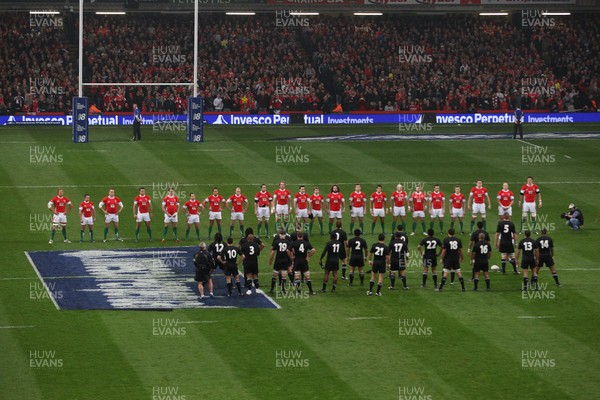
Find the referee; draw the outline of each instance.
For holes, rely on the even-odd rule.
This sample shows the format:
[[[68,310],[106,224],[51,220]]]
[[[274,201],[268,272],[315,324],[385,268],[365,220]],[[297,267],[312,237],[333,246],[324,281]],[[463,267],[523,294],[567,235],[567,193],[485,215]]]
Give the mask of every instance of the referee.
[[[517,107],[514,113],[514,122],[513,135],[513,139],[517,139],[516,138],[518,132],[520,136],[520,139],[523,139],[523,131],[522,127],[523,117],[523,111],[518,107]]]
[[[132,141],[137,139],[137,140],[141,141],[141,130],[140,128],[142,120],[141,114],[137,104],[133,103],[133,134]]]

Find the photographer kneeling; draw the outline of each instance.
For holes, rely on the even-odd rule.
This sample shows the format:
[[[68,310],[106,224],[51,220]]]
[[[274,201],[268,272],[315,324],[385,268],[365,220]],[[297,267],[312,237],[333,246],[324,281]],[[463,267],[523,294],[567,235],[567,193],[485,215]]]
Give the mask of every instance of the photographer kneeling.
[[[561,213],[561,217],[567,220],[566,224],[570,226],[574,230],[579,230],[584,224],[584,219],[583,215],[581,211],[575,204],[571,203],[569,206],[569,213]]]

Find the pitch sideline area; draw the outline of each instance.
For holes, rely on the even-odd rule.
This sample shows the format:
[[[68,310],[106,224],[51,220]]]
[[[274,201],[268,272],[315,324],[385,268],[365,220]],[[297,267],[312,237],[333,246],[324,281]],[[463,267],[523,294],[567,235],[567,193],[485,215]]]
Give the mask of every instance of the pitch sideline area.
[[[264,293],[238,297],[236,289],[232,297],[223,296],[226,292],[225,280],[220,269],[213,278],[215,298],[210,298],[200,301],[194,278],[194,267],[192,259],[195,247],[179,247],[174,248],[121,249],[113,250],[39,251],[25,253],[47,292],[57,309],[68,310],[94,309],[109,310],[167,310],[187,308],[280,308],[276,302]]]

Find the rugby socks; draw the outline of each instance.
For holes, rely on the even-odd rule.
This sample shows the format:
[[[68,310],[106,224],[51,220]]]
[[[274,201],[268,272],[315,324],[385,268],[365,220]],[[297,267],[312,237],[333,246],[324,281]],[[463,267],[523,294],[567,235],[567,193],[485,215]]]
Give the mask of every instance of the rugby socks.
[[[463,221],[459,221],[461,232],[461,233],[464,232],[464,225]]]
[[[208,237],[210,238],[212,237],[211,235],[212,231],[212,227],[213,226],[209,225],[208,232]],[[166,229],[168,228],[165,228],[165,232],[164,235],[166,235]]]
[[[233,225],[230,225],[229,233],[229,237],[233,237],[233,233],[234,227]]]
[[[135,231],[135,240],[138,241],[139,239],[139,235],[140,229],[138,226]]]
[[[451,284],[454,283],[455,279],[455,277],[456,273],[452,271],[450,274],[450,278]]]
[[[186,241],[189,240],[189,236],[190,230],[188,227],[185,232],[185,239]],[[137,231],[136,233],[136,240],[137,238]]]
[[[454,229],[454,225],[455,223],[453,220],[450,224],[450,228]]]
[[[346,278],[346,274],[347,266],[346,264],[342,264],[342,279],[345,279]]]
[[[434,287],[437,287],[437,274],[432,274],[432,278],[434,283]]]
[[[365,277],[364,273],[359,273],[359,277],[361,286],[364,285],[364,277]]]
[[[311,293],[313,293],[312,283],[310,279],[307,279],[306,282],[308,288]]]
[[[401,275],[400,278],[403,284],[404,288],[407,288],[407,282],[406,277],[405,275]]]
[[[258,237],[260,237],[261,229],[262,228],[262,224],[259,223],[257,229],[257,233]]]
[[[265,222],[266,235],[269,236],[269,223],[267,222]]]
[[[372,292],[373,291],[374,283],[375,283],[372,279],[369,284],[369,292]]]
[[[200,240],[200,232],[199,228],[195,228],[196,236],[197,236],[197,240]]]
[[[478,290],[478,286],[479,280],[478,278],[474,278],[473,281],[474,286],[474,290],[476,291]]]
[[[354,224],[354,222],[351,222],[350,225],[350,232],[353,232]]]
[[[384,222],[380,222],[381,227],[382,229],[382,233],[385,234],[385,224]]]
[[[482,219],[483,227],[482,229],[485,231],[487,231],[487,221],[484,219]]]
[[[255,289],[258,290],[259,288],[259,279],[254,279],[253,281]]]
[[[417,223],[415,222],[413,222],[412,225],[412,230],[413,234],[415,233],[416,229],[416,227]]]
[[[464,292],[465,288],[464,278],[461,276],[460,278],[459,276],[459,281],[462,289]]]
[[[83,241],[84,236],[84,232],[82,229],[80,232],[80,240]]]
[[[295,284],[298,294],[300,291],[301,281],[299,278],[295,280]]]
[[[557,285],[560,285],[558,275],[557,273],[553,273],[552,276],[554,280]]]
[[[360,222],[359,226],[360,226],[361,233],[364,233],[364,223]]]
[[[447,279],[448,278],[443,276],[441,282],[440,287],[439,285],[439,290],[441,291],[446,283]]]
[[[521,233],[523,232],[523,225],[525,224],[527,217],[525,216],[523,216],[521,220],[520,234]]]
[[[230,282],[226,284],[228,285],[227,286],[228,296],[231,296],[232,294],[232,286],[233,286],[231,282]]]
[[[391,288],[394,288],[395,286],[396,277],[395,273],[390,273]]]
[[[352,286],[353,284],[354,278],[354,274],[355,273],[351,272],[349,274],[349,285]]]
[[[430,223],[430,229],[433,229],[434,225],[434,221],[432,220]]]
[[[426,225],[424,221],[422,222],[421,222],[423,233],[427,232],[426,231]]]
[[[538,289],[538,279],[537,275],[533,276],[532,277],[532,286],[534,289]]]
[[[246,290],[251,290],[252,284],[252,280],[247,277],[245,277],[245,284]]]
[[[104,240],[107,240],[108,228],[105,227],[104,230]]]
[[[380,293],[381,292],[382,284],[380,283],[378,283],[376,293]]]
[[[442,220],[440,220],[439,223],[440,228],[440,232],[444,232],[444,224]]]
[[[475,220],[472,220],[470,224],[470,231],[473,232],[473,228],[475,224]]]
[[[55,235],[56,231],[54,228],[51,232],[51,240],[53,240]]]
[[[288,278],[290,282],[293,282],[294,280],[294,274],[289,272],[288,273]]]
[[[173,232],[175,240],[178,240],[177,232],[177,228],[175,227],[173,227]]]
[[[422,286],[425,286],[426,284],[427,278],[428,280],[428,275],[427,273],[423,273],[422,276]]]
[[[168,229],[168,227],[164,227],[163,230],[163,240],[167,239],[166,238],[167,233]],[[210,231],[209,234],[210,236]]]
[[[217,227],[219,233],[222,233],[222,229],[220,224],[218,224]]]
[[[533,223],[533,227],[532,229],[535,233],[537,230],[537,220],[532,218]]]
[[[62,232],[62,233],[64,240],[67,240],[66,227],[63,227]]]
[[[320,233],[322,235],[324,234],[323,227],[323,222],[321,221],[319,221]]]
[[[391,230],[393,234],[395,232],[396,224],[395,220],[394,222],[393,220]],[[350,231],[352,232],[352,228]]]
[[[502,260],[501,263],[501,267],[503,275],[505,272],[506,274],[506,260]]]
[[[286,292],[285,288],[287,279],[284,276],[281,280],[281,290],[284,294]]]
[[[514,259],[510,259],[512,260],[509,260],[510,264],[514,267],[513,268],[514,273],[518,273],[516,264],[516,260]]]
[[[94,241],[94,231],[92,230],[89,231],[90,235],[90,241]]]
[[[245,224],[241,224],[240,227],[241,237],[245,236],[244,235],[245,230],[244,225]]]
[[[490,290],[490,278],[486,278],[485,281],[486,285],[486,289],[489,290]]]
[[[271,288],[270,290],[272,293],[277,283],[277,279],[276,277],[272,277],[271,282]]]
[[[333,283],[335,284],[332,284],[332,292],[335,292],[337,287],[337,284]]]
[[[333,224],[331,221],[328,225],[329,227],[329,233],[331,233]]]
[[[402,221],[403,231],[406,232],[406,224],[407,223],[403,222]]]
[[[523,280],[523,289],[521,290],[526,291],[528,288],[528,277],[524,277]]]
[[[323,283],[322,286],[322,292],[325,292],[326,291],[327,283]]]
[[[118,228],[114,228],[114,232],[117,239],[119,238],[119,232]]]
[[[238,280],[235,284],[239,294],[243,293],[242,292],[241,288],[241,284]]]

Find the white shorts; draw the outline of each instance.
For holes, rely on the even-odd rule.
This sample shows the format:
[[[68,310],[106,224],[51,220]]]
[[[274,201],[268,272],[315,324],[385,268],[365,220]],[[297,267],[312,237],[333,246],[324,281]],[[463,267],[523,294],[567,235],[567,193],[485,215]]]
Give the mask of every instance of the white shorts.
[[[305,209],[296,209],[296,214],[297,218],[308,218],[308,208],[303,208]]]
[[[371,211],[372,216],[375,217],[385,217],[385,209],[383,208],[373,208]]]
[[[406,211],[404,206],[394,206],[393,209],[393,216],[395,217],[400,216],[404,216],[406,215]]]
[[[53,224],[56,225],[66,225],[67,223],[67,219],[66,214],[62,213],[58,213],[53,215]]]
[[[200,222],[200,218],[199,214],[188,214],[187,219],[187,224],[199,223]]]
[[[537,214],[536,213],[536,206],[535,202],[524,202],[523,205],[522,211],[524,215],[529,212],[530,213],[533,215]]]
[[[498,212],[499,216],[503,216],[506,212],[507,213],[511,216],[512,216],[512,207],[504,208],[503,206],[499,206],[498,208]]]
[[[424,218],[425,216],[425,212],[423,211],[413,211],[412,213],[412,217],[414,218],[421,217],[419,218]]]
[[[150,221],[150,217],[149,213],[139,213],[139,211],[136,217],[136,222],[144,222],[142,221],[148,222]]]
[[[259,220],[262,219],[267,219],[267,221],[270,217],[270,210],[268,206],[264,206],[266,207],[257,207],[257,217]]]
[[[485,203],[473,203],[472,208],[472,214],[475,215],[479,213],[483,216],[485,216],[486,212],[486,210]]]
[[[278,204],[277,203],[275,211],[276,215],[288,215],[289,213],[289,208],[287,204],[286,205],[282,205]]]
[[[364,207],[352,207],[351,210],[351,217],[364,217]]]
[[[464,215],[464,209],[462,208],[456,208],[452,207],[451,212],[451,217],[454,218],[462,218]]]
[[[314,218],[323,217],[323,211],[322,209],[320,210],[312,210],[312,213]]]
[[[222,215],[220,211],[218,212],[209,211],[209,220],[220,220],[222,219]]]
[[[431,218],[440,217],[438,218],[443,218],[444,216],[444,211],[442,208],[438,209],[433,208],[431,209],[430,210],[430,214]]]
[[[94,224],[93,217],[82,217],[81,221],[81,225],[92,225]]]
[[[443,268],[443,272],[445,273],[456,272],[461,272],[461,268],[455,269],[451,269]]]
[[[341,210],[339,211],[329,211],[329,218],[331,219],[336,218],[340,219],[342,218],[342,214]]]
[[[231,214],[231,218],[232,222],[234,220],[244,221],[244,213],[242,212],[233,212],[232,210]]]
[[[119,221],[119,215],[117,214],[105,214],[105,223],[108,223],[113,222],[118,223]]]
[[[178,215],[177,213],[171,216],[170,216],[167,214],[164,215],[164,223],[177,223],[178,221]]]

